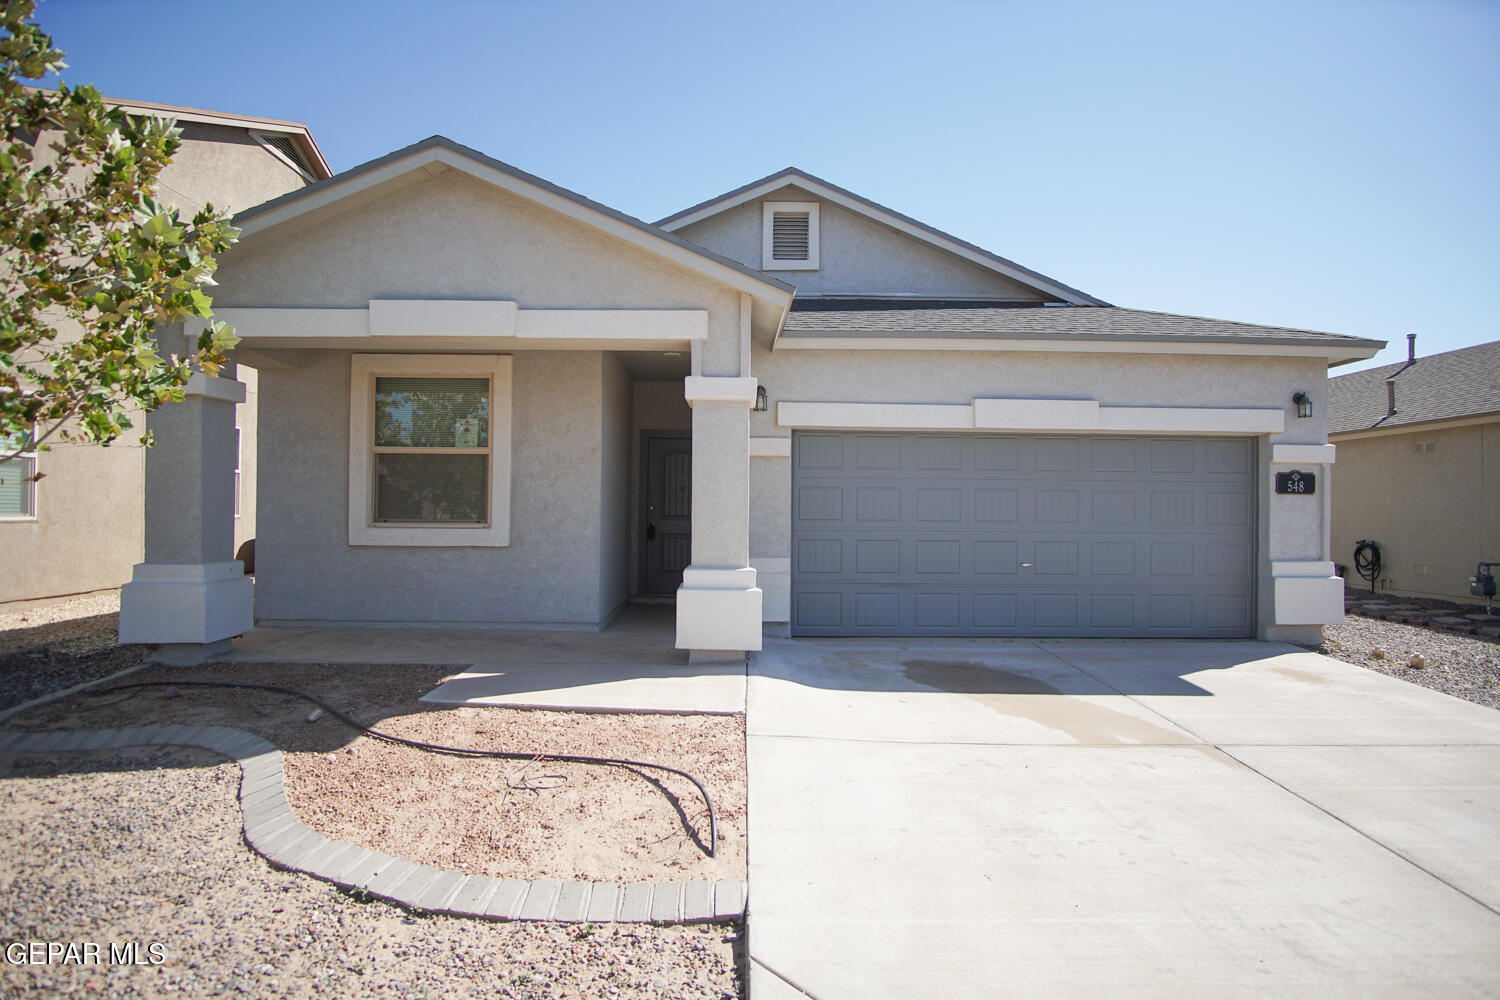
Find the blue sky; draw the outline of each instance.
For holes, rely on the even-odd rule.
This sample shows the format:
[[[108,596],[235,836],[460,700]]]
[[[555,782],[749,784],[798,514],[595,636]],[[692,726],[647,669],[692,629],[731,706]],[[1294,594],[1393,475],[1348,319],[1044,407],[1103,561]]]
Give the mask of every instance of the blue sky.
[[[41,0],[37,17],[69,55],[66,81],[95,84],[108,95],[307,122],[337,171],[437,132],[649,221],[792,164],[1121,306],[1326,330],[1392,341],[1372,365],[1404,358],[1406,332],[1417,332],[1423,355],[1500,338],[1491,299],[1500,274],[1500,1],[1140,3],[1034,2],[692,3],[442,0],[419,3],[254,0]]]

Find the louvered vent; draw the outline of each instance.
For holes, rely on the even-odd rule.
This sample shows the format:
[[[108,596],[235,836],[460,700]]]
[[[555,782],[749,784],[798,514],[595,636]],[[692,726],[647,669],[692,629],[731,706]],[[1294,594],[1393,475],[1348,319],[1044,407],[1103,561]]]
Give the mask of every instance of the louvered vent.
[[[778,212],[773,213],[772,240],[772,259],[779,261],[808,261],[810,254],[810,212]]]
[[[263,134],[260,138],[265,143],[285,156],[302,171],[311,174],[311,170],[293,141],[288,137],[284,135]]]

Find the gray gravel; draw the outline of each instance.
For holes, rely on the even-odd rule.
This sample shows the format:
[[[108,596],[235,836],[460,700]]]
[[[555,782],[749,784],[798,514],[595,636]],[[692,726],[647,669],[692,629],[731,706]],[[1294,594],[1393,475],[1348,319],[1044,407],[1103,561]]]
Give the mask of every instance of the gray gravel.
[[[105,677],[143,662],[147,647],[137,645],[121,646],[116,643],[120,594],[116,591],[0,611],[0,710],[82,683]]]
[[[1348,614],[1342,623],[1323,627],[1324,642],[1319,651],[1336,658],[1492,708],[1500,708],[1500,645],[1493,641]],[[1410,666],[1413,654],[1419,654],[1425,662],[1421,668]],[[1384,656],[1374,655],[1375,650],[1383,651]]]
[[[104,754],[0,755],[0,941],[100,942],[106,957],[111,943],[138,942],[147,961],[152,943],[165,947],[162,964],[28,967],[0,963],[0,995],[147,997],[502,997],[523,1000],[560,997],[720,998],[741,996],[734,957],[736,931],[728,926],[506,924],[441,917],[418,917],[378,902],[362,903],[319,881],[274,869],[242,845],[236,793],[240,769],[207,752],[182,749],[145,749]]]

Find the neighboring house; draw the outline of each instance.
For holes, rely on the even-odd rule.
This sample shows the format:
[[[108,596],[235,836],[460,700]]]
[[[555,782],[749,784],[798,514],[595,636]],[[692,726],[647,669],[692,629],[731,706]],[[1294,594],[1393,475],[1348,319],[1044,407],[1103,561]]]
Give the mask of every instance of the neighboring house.
[[[1377,590],[1386,593],[1474,602],[1467,584],[1479,561],[1500,561],[1500,345],[1499,341],[1425,357],[1416,356],[1415,335],[1409,335],[1409,360],[1330,379],[1330,438],[1338,448],[1337,490],[1334,494],[1333,533],[1335,559],[1349,566],[1348,587],[1369,588],[1354,570],[1354,549],[1361,540],[1374,540],[1382,553]]]
[[[260,525],[253,618],[263,623],[600,628],[633,597],[676,596],[676,643],[696,660],[735,657],[760,647],[764,624],[806,636],[1254,636],[1318,641],[1319,625],[1342,616],[1342,584],[1329,557],[1326,509],[1326,367],[1372,356],[1381,342],[1116,307],[798,171],[785,171],[650,225],[437,136],[240,214],[243,240],[223,258],[215,304],[243,337],[239,357],[260,370]],[[163,657],[189,663],[252,627],[251,591],[231,560],[226,519],[208,515],[231,472],[220,448],[200,448],[147,475],[200,488],[173,493],[174,518],[147,525],[147,558],[124,591],[123,638],[164,644]],[[225,379],[200,379],[173,417],[178,441],[222,440],[239,387]],[[1273,495],[1274,471],[1323,471],[1317,495]]]
[[[130,578],[132,566],[142,560],[144,459],[138,436],[143,420],[136,419],[136,426],[110,447],[54,443],[51,449],[0,467],[0,563],[10,570],[0,575],[0,602],[50,597],[116,587]],[[182,145],[159,177],[158,197],[190,215],[207,203],[232,213],[330,176],[331,171],[307,128],[300,124],[142,102],[109,100],[130,114],[176,119],[182,130]],[[256,372],[243,368],[239,374],[249,390],[235,417],[243,439],[230,444],[240,459],[237,489],[225,498],[234,518],[236,552],[255,535],[255,432]],[[23,482],[34,469],[45,476],[36,483]],[[44,132],[37,144],[46,144],[50,135]]]

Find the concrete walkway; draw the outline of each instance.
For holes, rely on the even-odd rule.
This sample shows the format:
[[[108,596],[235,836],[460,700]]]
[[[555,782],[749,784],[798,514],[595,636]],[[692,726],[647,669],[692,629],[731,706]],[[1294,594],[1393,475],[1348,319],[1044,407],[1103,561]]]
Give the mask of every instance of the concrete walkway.
[[[750,947],[752,1000],[906,998],[1346,998],[1500,996],[1500,713],[1289,646],[1252,643],[771,640],[752,660],[749,693]]]
[[[446,628],[436,629],[263,626],[234,641],[234,650],[215,661],[240,663],[449,664],[461,669],[459,675],[423,696],[423,702],[583,711],[739,714],[745,710],[746,672],[743,664],[689,664],[687,652],[675,649],[674,609],[668,605],[629,606],[603,630]]]

